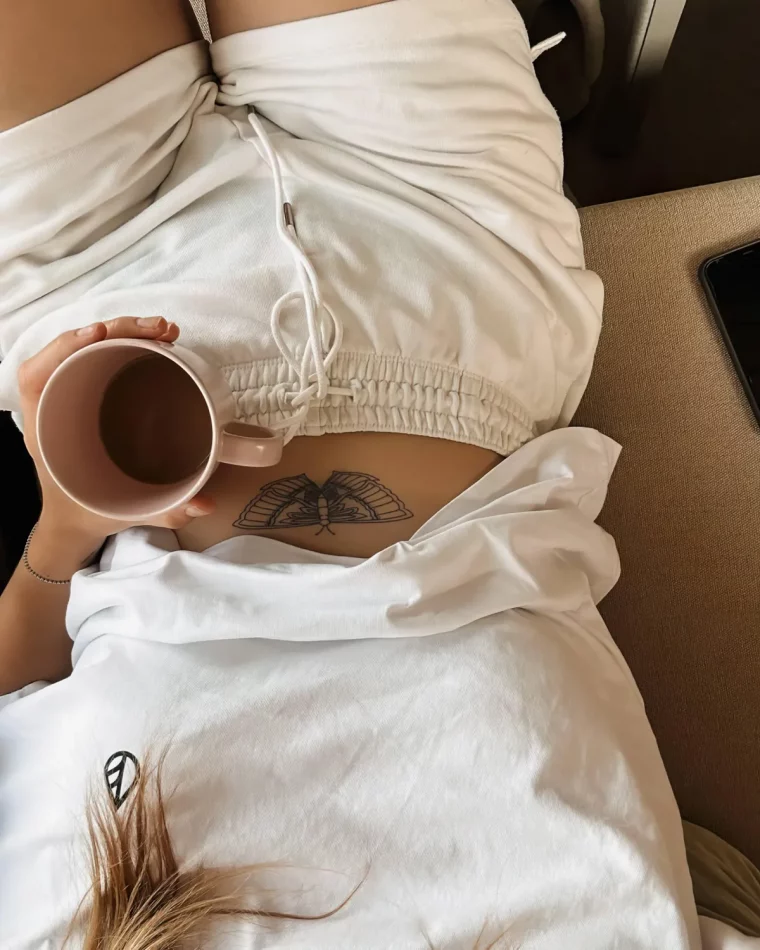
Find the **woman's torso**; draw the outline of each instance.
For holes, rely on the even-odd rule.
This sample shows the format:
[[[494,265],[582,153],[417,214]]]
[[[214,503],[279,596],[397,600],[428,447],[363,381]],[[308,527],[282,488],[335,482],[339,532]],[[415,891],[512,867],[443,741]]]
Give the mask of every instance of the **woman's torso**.
[[[237,68],[216,47],[220,79],[270,115],[300,238],[346,331],[331,377],[349,396],[328,396],[310,415],[300,438],[277,471],[249,476],[220,468],[212,488],[222,495],[219,516],[183,539],[187,548],[202,548],[231,532],[230,521],[262,514],[256,499],[272,476],[310,479],[295,503],[309,526],[263,531],[306,547],[379,555],[362,563],[333,562],[262,537],[201,554],[146,548],[128,564],[134,532],[118,538],[115,562],[76,580],[70,612],[76,667],[72,678],[12,704],[0,716],[0,807],[9,824],[0,829],[0,924],[19,947],[36,947],[67,922],[82,894],[61,871],[62,858],[77,853],[87,786],[112,755],[174,741],[172,827],[183,857],[216,863],[276,860],[327,869],[348,883],[372,861],[377,871],[346,915],[321,929],[326,947],[418,946],[422,928],[436,946],[476,944],[486,919],[525,948],[609,946],[610,934],[643,933],[638,945],[688,946],[695,927],[672,797],[636,690],[593,605],[615,575],[614,551],[593,524],[611,466],[609,449],[591,450],[573,479],[567,458],[596,437],[564,433],[553,459],[539,459],[536,441],[513,456],[491,498],[473,506],[499,509],[463,521],[461,497],[424,537],[393,544],[504,456],[571,415],[587,377],[600,322],[600,283],[584,270],[577,215],[562,196],[560,128],[534,77],[525,29],[511,4],[476,3],[461,30],[462,4],[452,1],[419,20],[424,30],[407,32],[402,18],[424,4],[382,4],[392,22],[371,56],[357,43],[299,48],[262,44]],[[219,109],[204,49],[173,50],[110,84],[97,111],[86,101],[4,139],[0,157],[4,219],[0,223],[0,401],[15,406],[15,366],[61,330],[125,313],[165,316],[181,325],[183,342],[223,366],[236,399],[238,418],[263,424],[287,416],[282,387],[292,382],[269,323],[274,302],[296,286],[291,261],[276,238],[272,177],[252,144],[239,138],[247,109]],[[365,503],[377,478],[378,508],[411,518],[340,522],[332,516],[353,508],[334,472],[365,478],[353,491]],[[303,319],[293,313],[285,329],[293,347],[303,346]],[[358,78],[376,64],[371,110]]]
[[[217,505],[213,514],[191,523],[177,534],[184,549],[202,551],[231,537],[251,535],[268,537],[317,552],[365,558],[413,535],[427,520],[502,460],[496,453],[471,445],[417,436],[379,433],[356,433],[294,439],[285,449],[281,463],[269,469],[244,469],[222,464],[205,488]]]

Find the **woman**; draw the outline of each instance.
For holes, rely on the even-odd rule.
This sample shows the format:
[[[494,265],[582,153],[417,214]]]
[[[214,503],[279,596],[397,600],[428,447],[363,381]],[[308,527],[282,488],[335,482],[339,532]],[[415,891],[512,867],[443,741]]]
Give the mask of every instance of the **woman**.
[[[0,945],[4,948],[54,947],[83,933],[93,948],[176,946],[184,936],[214,947],[394,948],[511,946],[524,948],[697,947],[699,939],[677,810],[635,684],[595,609],[618,575],[614,545],[595,524],[618,449],[596,432],[566,429],[587,380],[600,324],[601,289],[583,264],[577,215],[563,197],[560,128],[535,79],[525,30],[510,0],[211,0],[212,62],[183,0],[31,0],[6,7],[0,49],[0,289],[1,398],[20,414],[43,491],[43,514],[0,604],[0,810]],[[278,467],[254,472],[222,467],[195,504],[152,527],[119,525],[84,513],[59,492],[42,466],[33,434],[37,400],[54,367],[78,349],[110,336],[174,340],[181,339],[224,367],[243,420],[284,430],[288,443]],[[349,473],[374,489],[354,523],[335,517],[331,491]],[[261,518],[262,504],[274,490],[302,507],[300,519]],[[324,920],[268,923],[249,915],[203,919],[233,909]],[[298,237],[306,261],[289,257],[282,234]],[[93,884],[81,856],[89,834]],[[231,870],[233,878],[194,871],[199,866]]]

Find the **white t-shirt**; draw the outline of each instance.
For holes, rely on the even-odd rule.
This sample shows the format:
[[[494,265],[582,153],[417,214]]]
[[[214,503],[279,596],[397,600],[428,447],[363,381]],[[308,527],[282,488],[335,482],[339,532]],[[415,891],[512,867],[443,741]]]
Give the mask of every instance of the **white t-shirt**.
[[[168,824],[181,861],[221,866],[280,861],[289,866],[267,880],[278,909],[320,912],[340,902],[368,871],[367,879],[348,906],[327,922],[262,929],[245,921],[218,927],[208,947],[323,950],[422,950],[425,932],[436,948],[471,948],[507,933],[501,946],[526,950],[696,950],[701,946],[679,815],[636,685],[594,606],[618,578],[615,544],[595,523],[617,453],[617,446],[591,430],[566,430],[545,435],[519,451],[432,518],[414,537],[365,561],[316,555],[269,539],[235,538],[201,555],[178,550],[171,532],[132,530],[113,541],[101,565],[75,578],[68,617],[76,664],[72,678],[12,702],[0,712],[0,946],[5,950],[36,950],[56,944],[86,887],[80,863],[85,795],[113,754],[130,753],[140,762],[167,743]]]

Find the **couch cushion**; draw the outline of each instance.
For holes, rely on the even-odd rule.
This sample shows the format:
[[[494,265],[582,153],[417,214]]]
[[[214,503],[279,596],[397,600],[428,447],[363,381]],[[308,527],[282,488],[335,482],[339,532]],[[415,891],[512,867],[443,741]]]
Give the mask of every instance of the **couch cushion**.
[[[601,609],[639,684],[684,817],[710,828],[760,863],[760,607],[760,434],[698,283],[698,266],[708,256],[760,237],[760,177],[583,209],[582,220],[589,266],[601,275],[607,287],[606,319],[593,377],[575,423],[595,426],[622,443],[624,450],[602,521],[619,542],[624,576]]]

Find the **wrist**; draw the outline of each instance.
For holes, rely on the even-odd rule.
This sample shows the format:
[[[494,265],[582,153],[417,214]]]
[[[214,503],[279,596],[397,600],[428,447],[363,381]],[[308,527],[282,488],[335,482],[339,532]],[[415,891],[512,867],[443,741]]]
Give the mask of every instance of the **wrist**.
[[[30,561],[35,570],[47,576],[67,578],[89,564],[105,542],[107,536],[80,524],[68,524],[53,516],[47,514],[43,511],[30,543],[29,552]]]

